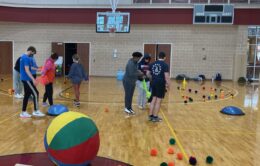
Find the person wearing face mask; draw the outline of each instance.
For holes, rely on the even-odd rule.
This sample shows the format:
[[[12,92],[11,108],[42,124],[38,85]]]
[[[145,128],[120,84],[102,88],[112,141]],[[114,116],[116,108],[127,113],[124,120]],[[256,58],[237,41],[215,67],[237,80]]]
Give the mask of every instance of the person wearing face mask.
[[[34,110],[32,114],[34,115],[32,116],[40,117],[45,116],[39,109],[38,98],[39,100],[39,93],[36,87],[37,83],[31,72],[32,68],[31,58],[30,57],[34,54],[36,54],[36,50],[35,47],[31,46],[29,48],[28,46],[27,52],[22,55],[21,54],[20,63],[20,78],[23,83],[24,87],[24,96],[22,108],[22,112],[20,113],[20,117],[23,118],[29,118],[33,115],[30,114],[26,111],[29,97],[32,95],[33,96]]]
[[[125,74],[123,79],[123,83],[125,94],[125,109],[124,111],[128,114],[135,114],[135,113],[132,108],[132,100],[136,84],[137,78],[143,76],[143,73],[139,70],[138,69],[138,62],[142,56],[142,53],[138,52],[134,52],[132,55],[132,56],[131,60],[130,58],[126,66]]]

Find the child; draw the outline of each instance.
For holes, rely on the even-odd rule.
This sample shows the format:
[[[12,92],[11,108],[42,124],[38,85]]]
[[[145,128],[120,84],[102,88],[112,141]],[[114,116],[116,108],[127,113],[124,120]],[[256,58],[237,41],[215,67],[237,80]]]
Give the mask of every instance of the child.
[[[125,92],[125,109],[124,111],[129,114],[135,114],[135,113],[132,108],[132,100],[135,88],[136,82],[138,77],[143,75],[143,73],[142,72],[138,70],[137,63],[140,59],[142,57],[142,53],[138,52],[134,52],[132,55],[132,57],[128,62],[126,66],[125,74],[123,80],[123,84]]]
[[[88,78],[83,67],[79,62],[80,59],[78,55],[76,54],[74,54],[72,58],[73,60],[73,64],[71,66],[68,76],[68,78],[70,78],[73,85],[74,90],[75,94],[75,96],[74,105],[78,107],[80,106],[80,88],[81,83],[83,80],[87,81],[88,79]]]
[[[45,91],[43,99],[43,106],[48,106],[48,104],[46,102],[48,98],[49,105],[53,105],[53,82],[55,77],[56,67],[54,63],[58,58],[58,55],[56,53],[52,53],[50,57],[50,58],[47,59],[43,67],[42,72],[42,76],[46,76],[48,78],[48,82],[45,86]]]
[[[39,93],[36,87],[35,86],[37,83],[31,72],[31,68],[32,66],[30,57],[37,53],[35,47],[31,46],[27,49],[27,52],[21,56],[20,63],[20,73],[21,79],[23,83],[24,87],[24,97],[23,101],[22,112],[20,115],[20,117],[25,118],[30,118],[31,116],[26,110],[28,102],[28,100],[31,95],[33,96],[34,108],[33,115],[39,117],[45,116],[39,109],[38,101],[39,97]]]
[[[144,109],[146,104],[147,99],[146,98],[146,91],[144,89],[143,84],[143,80],[145,80],[147,88],[148,90],[150,86],[150,83],[149,78],[147,78],[139,77],[137,81],[138,93],[138,106],[140,109]],[[149,65],[151,58],[149,54],[145,54],[143,58],[138,64],[138,68],[145,76],[146,74],[149,69]]]
[[[158,115],[159,109],[160,111],[161,102],[164,97],[165,93],[165,90],[170,88],[169,68],[167,64],[164,62],[166,57],[165,53],[164,52],[160,52],[158,58],[158,60],[151,64],[150,67],[150,68],[147,74],[149,75],[151,72],[152,78],[152,85],[151,83],[152,91],[152,100],[150,105],[149,120],[149,121],[158,122],[162,121],[162,120]]]

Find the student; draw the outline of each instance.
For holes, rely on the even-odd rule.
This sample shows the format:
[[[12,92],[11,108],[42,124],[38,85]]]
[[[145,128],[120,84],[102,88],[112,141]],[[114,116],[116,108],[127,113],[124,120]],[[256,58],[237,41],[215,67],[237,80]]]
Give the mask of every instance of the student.
[[[75,94],[75,96],[74,105],[78,107],[80,106],[80,87],[81,83],[83,80],[87,81],[88,79],[88,78],[85,72],[83,65],[82,66],[79,62],[80,59],[78,55],[76,54],[74,54],[72,58],[73,60],[73,64],[71,66],[68,76],[68,78],[70,78],[73,85],[74,90]]]
[[[135,114],[135,113],[132,108],[132,100],[134,92],[137,79],[139,76],[143,76],[143,73],[139,70],[138,69],[137,63],[140,59],[142,57],[142,53],[138,52],[134,52],[132,55],[132,56],[131,60],[130,58],[126,66],[125,74],[123,79],[123,83],[125,94],[125,109],[124,111],[129,114]]]
[[[48,106],[48,104],[46,102],[48,98],[49,105],[53,105],[53,82],[55,78],[56,67],[54,63],[58,59],[58,55],[56,53],[52,53],[51,55],[46,61],[43,67],[42,72],[42,76],[46,76],[48,79],[48,84],[45,85],[45,91],[43,99],[43,106]]]
[[[24,97],[22,93],[23,84],[20,78],[20,58],[22,57],[19,57],[16,61],[13,72],[13,81],[14,93],[14,97],[20,99]]]
[[[31,46],[30,46],[25,54],[21,55],[20,64],[20,69],[21,79],[23,83],[24,87],[24,97],[23,101],[22,112],[20,115],[20,117],[25,118],[29,118],[32,116],[26,110],[28,102],[29,97],[32,95],[33,97],[34,107],[33,116],[41,117],[46,115],[39,110],[38,100],[39,96],[39,93],[36,87],[34,86],[37,84],[36,81],[31,72],[32,65],[30,57],[37,53],[35,47]]]
[[[147,99],[146,98],[146,91],[144,89],[143,84],[143,80],[145,80],[147,88],[148,90],[150,86],[150,83],[149,78],[138,77],[137,83],[138,91],[138,106],[140,109],[144,109],[145,108]],[[138,64],[138,68],[144,75],[145,77],[146,75],[146,74],[149,69],[149,65],[151,58],[149,54],[145,54],[141,61]]]
[[[150,104],[149,119],[149,121],[158,122],[162,121],[162,120],[158,115],[159,109],[160,111],[161,102],[165,95],[165,90],[170,88],[170,84],[169,69],[168,65],[164,62],[166,58],[166,56],[164,52],[160,52],[158,58],[158,60],[151,64],[148,72],[148,76],[150,73],[152,77],[152,84],[151,82],[152,92],[152,100]]]

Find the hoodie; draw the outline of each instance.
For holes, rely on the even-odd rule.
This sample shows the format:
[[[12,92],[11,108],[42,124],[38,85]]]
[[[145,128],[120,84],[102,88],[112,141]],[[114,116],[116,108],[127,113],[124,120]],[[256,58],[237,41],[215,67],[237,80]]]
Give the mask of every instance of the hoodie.
[[[54,80],[55,76],[55,72],[56,68],[54,62],[55,62],[52,58],[48,58],[45,63],[42,70],[42,74],[43,76],[46,75],[48,79],[48,80],[51,84]]]

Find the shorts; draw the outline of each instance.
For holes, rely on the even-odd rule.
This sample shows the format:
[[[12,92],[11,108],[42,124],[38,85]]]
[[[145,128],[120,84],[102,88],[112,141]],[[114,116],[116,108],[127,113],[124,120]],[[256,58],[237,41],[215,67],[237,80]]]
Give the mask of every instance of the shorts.
[[[165,82],[161,81],[163,82],[153,82],[151,86],[152,86],[152,95],[153,97],[162,98],[160,99],[164,98],[165,94],[165,88],[166,90]]]

